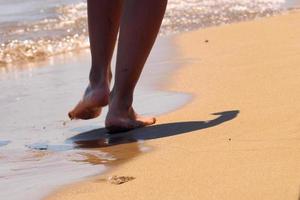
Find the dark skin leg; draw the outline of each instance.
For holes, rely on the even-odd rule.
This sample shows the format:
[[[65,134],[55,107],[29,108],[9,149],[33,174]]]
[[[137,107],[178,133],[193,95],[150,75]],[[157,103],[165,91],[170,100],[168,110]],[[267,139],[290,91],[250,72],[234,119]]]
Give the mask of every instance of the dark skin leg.
[[[109,103],[109,111],[105,123],[107,129],[111,132],[127,131],[128,130],[141,127],[155,123],[155,118],[151,117],[142,117],[136,114],[132,107],[134,90],[143,68],[157,36],[165,11],[167,3],[167,0],[128,0],[124,2],[124,7],[121,20],[119,40],[117,56],[116,73],[115,81],[113,90],[111,93]]]
[[[99,116],[102,107],[108,105],[110,89],[109,88],[111,77],[111,72],[110,65],[115,45],[119,27],[123,1],[121,0],[88,0],[88,20],[90,44],[92,63],[90,74],[90,82],[81,101],[77,104],[73,110],[69,112],[69,117],[72,119],[90,119]]]

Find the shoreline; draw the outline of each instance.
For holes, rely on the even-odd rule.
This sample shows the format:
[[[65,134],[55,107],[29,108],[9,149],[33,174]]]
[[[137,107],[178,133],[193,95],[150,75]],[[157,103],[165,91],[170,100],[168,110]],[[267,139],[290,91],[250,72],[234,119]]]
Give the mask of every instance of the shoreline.
[[[13,66],[21,64],[33,64],[37,62],[50,60],[55,56],[84,50],[89,48],[88,39],[86,28],[86,3],[82,2],[78,2],[74,4],[64,3],[54,6],[55,9],[48,10],[49,8],[43,6],[46,12],[52,12],[53,18],[48,19],[45,15],[44,20],[40,21],[43,17],[39,16],[34,20],[37,11],[40,14],[38,10],[31,10],[32,21],[25,25],[26,20],[21,24],[16,24],[12,21],[22,21],[19,17],[9,12],[7,17],[11,19],[12,23],[5,23],[0,25],[4,31],[1,33],[3,37],[2,44],[0,50],[1,54],[0,59],[0,67]],[[229,1],[218,1],[217,4],[208,4],[204,2],[193,2],[185,1],[181,3],[177,0],[169,2],[166,14],[165,23],[162,24],[160,35],[164,36],[176,34],[188,31],[194,31],[199,29],[246,21],[250,21],[265,17],[278,15],[290,9],[295,9],[299,7],[299,0],[289,0],[285,1],[277,0],[258,1],[248,2],[239,2],[235,0]],[[39,36],[41,31],[46,28],[49,35],[44,35],[46,39]],[[2,5],[3,10],[8,10],[13,5],[7,4],[8,7]],[[26,7],[31,7],[29,2],[23,9],[26,19]],[[68,30],[69,34],[60,34],[64,29]],[[19,37],[18,33],[23,32],[24,36]],[[28,35],[32,35],[28,40],[24,40]],[[49,23],[42,23],[47,20]],[[60,25],[65,24],[65,26]],[[37,51],[32,50],[37,49]]]
[[[300,10],[294,10],[281,15],[263,19],[216,27],[175,35],[173,41],[180,51],[175,60],[182,60],[181,68],[171,76],[171,80],[166,86],[169,91],[183,91],[195,95],[195,100],[185,106],[158,118],[159,124],[146,128],[145,132],[149,134],[158,133],[154,136],[146,136],[145,144],[151,146],[154,150],[146,155],[136,157],[120,167],[99,177],[94,177],[89,180],[63,187],[46,198],[48,200],[67,199],[147,199],[206,199],[297,199],[299,194],[300,167],[298,131],[300,104],[299,77],[300,71],[298,67],[300,63],[300,30],[299,26]],[[109,184],[106,180],[112,175],[133,176],[135,180],[119,185]],[[138,130],[131,134],[143,134]],[[209,113],[218,113],[213,115]]]
[[[127,145],[128,151],[124,152],[117,144],[138,138],[123,138],[119,139],[107,137],[104,128],[104,121],[107,108],[103,109],[102,115],[97,119],[85,121],[86,120],[71,121],[67,119],[67,112],[77,103],[88,82],[88,75],[90,59],[90,52],[86,51],[78,54],[71,54],[54,57],[48,62],[44,62],[4,69],[1,73],[0,79],[2,83],[0,86],[3,96],[0,97],[0,113],[10,113],[0,120],[3,125],[0,130],[1,134],[0,145],[1,150],[0,155],[1,172],[0,190],[5,192],[0,193],[0,199],[18,200],[28,196],[34,199],[40,199],[57,187],[86,179],[91,176],[100,174],[116,164],[149,151],[151,147],[146,146],[142,142]],[[164,81],[169,75],[169,71],[177,67],[168,65],[166,61],[169,55],[161,52],[172,52],[168,38],[162,38],[159,45],[155,47],[140,80],[136,90],[134,104],[137,111],[145,115],[159,115],[173,110],[188,102],[190,98],[188,94],[158,90],[160,81]],[[92,130],[100,130],[102,134],[86,134]],[[97,143],[93,143],[96,135]],[[146,106],[151,103],[152,107]]]

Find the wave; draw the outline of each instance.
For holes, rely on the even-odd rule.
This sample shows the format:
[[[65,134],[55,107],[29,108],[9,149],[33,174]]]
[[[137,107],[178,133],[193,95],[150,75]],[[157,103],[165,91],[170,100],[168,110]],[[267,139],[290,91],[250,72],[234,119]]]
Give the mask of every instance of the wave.
[[[45,19],[27,22],[4,23],[0,24],[0,66],[7,66],[7,65],[33,62],[46,59],[52,56],[78,50],[84,49],[89,47],[86,10],[87,6],[85,2],[70,4],[49,8],[45,12],[52,13]],[[212,26],[254,19],[258,17],[272,16],[283,11],[284,0],[186,0],[169,0],[168,7],[161,28],[160,35],[167,35]]]

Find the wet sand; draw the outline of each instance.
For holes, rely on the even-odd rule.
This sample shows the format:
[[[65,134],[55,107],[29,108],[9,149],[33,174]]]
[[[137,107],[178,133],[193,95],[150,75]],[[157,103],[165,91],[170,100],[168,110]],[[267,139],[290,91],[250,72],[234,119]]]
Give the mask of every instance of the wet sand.
[[[151,150],[149,146],[145,145],[139,138],[126,137],[118,138],[111,138],[103,128],[107,108],[105,108],[101,117],[93,120],[83,121],[69,121],[67,113],[78,101],[87,85],[90,61],[90,55],[88,51],[79,53],[74,52],[63,56],[54,57],[48,62],[41,62],[33,64],[10,66],[6,68],[0,66],[0,115],[0,199],[20,200],[25,199],[40,199],[55,189],[65,184],[69,184],[105,172],[112,167]],[[145,115],[159,115],[173,110],[187,103],[192,97],[188,94],[159,90],[161,82],[168,78],[171,71],[180,65],[180,59],[176,65],[167,65],[171,55],[177,54],[171,49],[174,49],[168,38],[161,38],[159,44],[153,51],[136,91],[134,104],[138,112]],[[101,134],[96,134],[97,140],[88,133],[95,129],[101,130]],[[167,55],[161,52],[170,52]]]
[[[300,102],[300,11],[292,11],[280,16],[218,27],[178,35],[171,38],[179,53],[167,62],[172,65],[178,60],[182,61],[181,68],[172,75],[168,83],[162,86],[172,91],[192,93],[194,97],[192,102],[182,108],[158,118],[158,124],[150,127],[130,132],[125,135],[115,136],[119,138],[139,138],[154,150],[142,156],[133,157],[106,174],[60,189],[46,200],[119,199],[226,199],[230,200],[235,199],[289,199],[294,200],[299,198],[300,174]],[[94,137],[95,142],[101,135],[101,129],[75,136],[80,143],[80,137]],[[113,184],[116,177],[134,177],[124,184]],[[119,151],[128,151],[126,146],[135,144],[134,139],[121,143]]]

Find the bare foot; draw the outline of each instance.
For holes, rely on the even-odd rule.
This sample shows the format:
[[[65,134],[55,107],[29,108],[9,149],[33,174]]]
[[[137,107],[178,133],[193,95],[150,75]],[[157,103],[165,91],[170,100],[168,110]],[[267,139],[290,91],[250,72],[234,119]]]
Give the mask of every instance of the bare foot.
[[[107,74],[102,80],[100,76],[99,76],[97,72],[94,72],[92,67],[90,74],[90,83],[86,90],[82,99],[75,107],[73,110],[68,113],[68,117],[69,116],[71,120],[74,119],[83,119],[85,120],[94,118],[98,117],[101,113],[102,107],[108,105],[109,99],[110,88],[109,88],[112,77],[112,74],[110,66],[108,68]]]
[[[137,115],[131,106],[127,111],[123,111],[111,108],[110,108],[106,118],[105,125],[106,129],[110,132],[109,133],[123,132],[142,127],[154,124],[157,120],[153,117],[145,117]]]
[[[77,104],[73,110],[68,113],[70,119],[90,119],[95,118],[99,116],[103,107],[107,105],[108,105],[109,93],[109,88],[108,86],[104,86],[93,88],[90,86],[88,86],[81,101]]]

